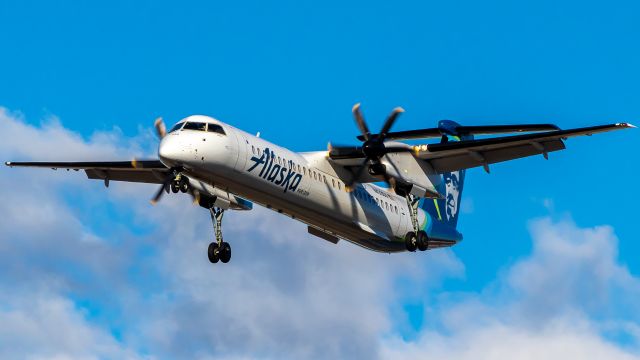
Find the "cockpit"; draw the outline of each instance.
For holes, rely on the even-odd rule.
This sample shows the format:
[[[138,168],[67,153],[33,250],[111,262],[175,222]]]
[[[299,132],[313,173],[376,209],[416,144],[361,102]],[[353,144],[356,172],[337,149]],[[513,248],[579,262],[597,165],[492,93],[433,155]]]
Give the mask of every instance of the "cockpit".
[[[216,133],[222,135],[227,135],[221,125],[216,124],[212,123],[200,122],[188,121],[184,121],[176,124],[168,133],[173,133],[180,130],[199,131]]]

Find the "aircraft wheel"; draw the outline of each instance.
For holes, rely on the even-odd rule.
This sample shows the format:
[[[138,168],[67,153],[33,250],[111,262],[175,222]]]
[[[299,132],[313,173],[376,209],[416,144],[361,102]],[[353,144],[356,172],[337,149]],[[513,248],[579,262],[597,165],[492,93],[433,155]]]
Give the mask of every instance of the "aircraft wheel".
[[[184,193],[188,192],[189,188],[189,182],[188,178],[187,178],[183,176],[183,177],[180,178],[178,185],[180,192]]]
[[[231,248],[229,243],[223,241],[222,246],[222,247],[219,254],[220,259],[223,263],[227,263],[230,261],[231,257]]]
[[[208,258],[211,263],[216,263],[220,260],[218,248],[218,244],[214,242],[213,242],[209,244],[208,249]]]
[[[174,193],[178,193],[179,189],[179,183],[175,181],[172,181],[170,187],[172,192]]]
[[[422,230],[418,232],[417,237],[417,246],[420,251],[424,251],[428,249],[428,246],[429,240],[427,235],[426,232]]]
[[[414,232],[408,232],[405,236],[405,245],[407,250],[411,252],[412,252],[416,251],[417,245],[417,240],[416,236]]]

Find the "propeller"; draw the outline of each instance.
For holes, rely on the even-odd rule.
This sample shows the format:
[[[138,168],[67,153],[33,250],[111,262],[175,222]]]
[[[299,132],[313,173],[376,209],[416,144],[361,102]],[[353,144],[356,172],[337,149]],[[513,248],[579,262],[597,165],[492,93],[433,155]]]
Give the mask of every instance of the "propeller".
[[[159,201],[163,195],[164,192],[169,192],[169,186],[175,177],[174,169],[170,169],[170,170],[168,174],[165,178],[160,188],[159,188],[150,202],[152,205],[156,205]]]
[[[175,168],[170,168],[160,187],[150,201],[151,204],[154,205],[162,198],[163,192],[169,192],[169,187],[172,181],[175,179],[176,173],[179,169]],[[166,134],[166,127],[162,117],[157,117],[154,122],[154,126],[156,133],[157,137],[162,140]],[[134,159],[130,162],[133,168],[140,168],[144,167],[144,162]]]
[[[363,173],[366,168],[371,176],[382,177],[391,188],[395,187],[395,180],[387,174],[385,166],[380,159],[388,153],[408,152],[412,151],[410,147],[400,146],[385,145],[385,141],[390,130],[396,121],[399,115],[405,110],[398,106],[389,114],[378,134],[372,134],[369,129],[363,116],[361,111],[360,102],[353,106],[352,110],[357,126],[361,133],[359,139],[363,142],[361,146],[333,146],[329,145],[328,154],[329,158],[334,159],[363,159],[362,163],[356,169],[350,182],[344,185],[351,187]]]
[[[159,139],[162,140],[166,134],[166,127],[162,117],[158,117],[154,122],[154,127],[156,131],[156,133]]]

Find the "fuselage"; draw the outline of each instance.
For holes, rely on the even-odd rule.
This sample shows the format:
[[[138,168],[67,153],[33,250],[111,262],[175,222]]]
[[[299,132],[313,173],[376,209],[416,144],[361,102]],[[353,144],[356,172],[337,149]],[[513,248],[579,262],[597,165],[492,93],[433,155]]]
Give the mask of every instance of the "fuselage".
[[[163,139],[159,148],[159,158],[168,167],[180,166],[188,177],[236,195],[305,223],[315,229],[375,251],[390,252],[405,251],[404,235],[413,228],[406,199],[375,184],[358,184],[352,189],[347,189],[327,158],[326,151],[298,153],[277,145],[207,116],[194,115],[180,121]],[[419,208],[418,220],[423,228],[428,216]],[[206,128],[198,124],[210,124]]]

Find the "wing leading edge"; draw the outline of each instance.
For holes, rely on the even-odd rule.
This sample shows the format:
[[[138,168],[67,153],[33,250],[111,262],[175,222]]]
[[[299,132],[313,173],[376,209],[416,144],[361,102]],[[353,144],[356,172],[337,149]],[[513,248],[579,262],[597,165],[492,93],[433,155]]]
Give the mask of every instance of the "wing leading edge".
[[[92,162],[6,162],[5,165],[11,167],[31,167],[50,168],[54,170],[60,169],[75,170],[75,171],[84,170],[89,179],[96,179],[103,180],[108,187],[109,180],[120,181],[162,184],[167,175],[168,168],[158,160],[135,160],[133,161],[114,161]]]
[[[530,134],[448,142],[415,146],[415,152],[417,157],[429,163],[437,173],[451,172],[474,167],[483,166],[488,173],[488,164],[516,159],[528,156],[543,154],[546,158],[549,152],[566,149],[563,140],[572,137],[616,130],[636,127],[627,123],[612,124],[572,129],[550,131]]]

